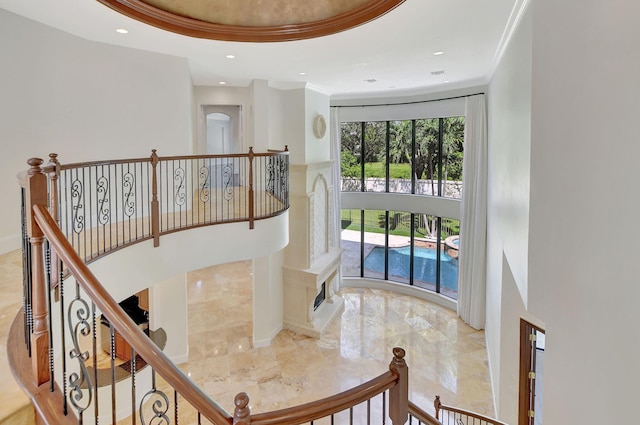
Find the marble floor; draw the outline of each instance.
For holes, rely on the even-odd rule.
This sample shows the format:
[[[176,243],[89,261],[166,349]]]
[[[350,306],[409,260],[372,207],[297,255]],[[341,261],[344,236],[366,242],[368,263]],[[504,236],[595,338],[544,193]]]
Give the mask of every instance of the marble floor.
[[[410,370],[410,399],[428,412],[433,413],[433,397],[440,394],[443,403],[458,406],[494,417],[492,396],[484,334],[467,326],[450,310],[417,298],[380,290],[344,288],[339,293],[345,300],[344,311],[329,326],[324,336],[317,340],[285,330],[280,332],[269,347],[255,349],[252,345],[252,270],[250,262],[239,262],[191,272],[188,277],[189,362],[179,365],[187,375],[229,412],[233,412],[233,396],[242,391],[248,392],[253,413],[289,407],[338,393],[364,382],[388,370],[394,346],[404,347],[407,354],[405,358]]]
[[[393,346],[403,347],[407,353],[405,358],[410,369],[410,399],[428,412],[433,413],[433,398],[437,393],[445,404],[458,406],[494,417],[492,394],[483,332],[474,330],[459,320],[454,312],[429,302],[412,297],[379,290],[343,288],[339,293],[345,300],[345,308],[320,339],[313,339],[284,330],[280,332],[269,347],[255,349],[252,344],[252,262],[238,262],[195,271],[188,274],[189,332],[189,361],[178,366],[199,386],[229,412],[233,413],[233,396],[243,390],[249,394],[252,412],[262,412],[291,406],[338,393],[370,379],[388,370]],[[0,369],[4,384],[1,392],[4,402],[0,407],[0,423],[6,413],[29,402],[10,376],[6,356],[6,337],[9,326],[21,304],[21,258],[18,251],[0,256]]]

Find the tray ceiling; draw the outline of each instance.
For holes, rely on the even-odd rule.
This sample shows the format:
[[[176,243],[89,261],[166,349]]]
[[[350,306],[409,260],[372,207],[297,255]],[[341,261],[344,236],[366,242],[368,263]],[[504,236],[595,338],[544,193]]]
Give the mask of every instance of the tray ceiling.
[[[180,34],[202,38],[231,41],[259,42],[290,41],[318,37],[336,33],[358,26],[375,19],[401,4],[404,0],[236,0],[97,0],[113,9],[127,16],[157,27]]]

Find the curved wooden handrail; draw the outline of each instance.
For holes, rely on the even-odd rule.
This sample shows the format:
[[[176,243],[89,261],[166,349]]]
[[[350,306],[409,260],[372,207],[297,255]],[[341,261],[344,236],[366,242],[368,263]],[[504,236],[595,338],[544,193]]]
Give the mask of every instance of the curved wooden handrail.
[[[92,166],[121,164],[134,163],[149,162],[149,157],[138,158],[111,160],[102,160],[64,164],[59,164],[59,170],[65,170]],[[158,156],[159,161],[181,160],[204,159],[227,158],[245,158],[250,155],[247,153],[238,153],[234,154],[205,154],[191,155],[169,156]],[[257,157],[266,156],[273,156],[274,153],[283,154],[288,154],[288,150],[268,150],[267,152],[253,153],[253,155]],[[22,172],[18,175],[18,179],[21,183],[25,177]],[[45,172],[50,171],[44,167],[43,169]]]
[[[466,410],[456,407],[445,405],[440,402],[440,397],[436,396],[434,403],[436,410],[436,417],[438,417],[438,411],[441,410],[459,414],[474,418],[492,425],[509,425],[505,423],[494,418],[489,417],[472,411]]]
[[[417,419],[422,423],[428,425],[442,425],[440,421],[439,421],[434,417],[423,410],[414,403],[410,401],[408,403],[409,408],[409,412],[411,416]]]
[[[251,425],[293,425],[308,422],[334,414],[361,403],[393,387],[398,382],[398,376],[390,371],[388,371],[383,374],[371,380],[344,392],[322,399],[293,407],[254,415],[251,415]]]
[[[210,421],[217,425],[232,423],[232,417],[222,408],[191,382],[142,331],[138,328],[130,317],[126,315],[118,304],[111,296],[75,252],[47,210],[44,205],[35,205],[33,208],[36,220],[49,242],[85,292],[115,328],[142,358],[198,411]]]

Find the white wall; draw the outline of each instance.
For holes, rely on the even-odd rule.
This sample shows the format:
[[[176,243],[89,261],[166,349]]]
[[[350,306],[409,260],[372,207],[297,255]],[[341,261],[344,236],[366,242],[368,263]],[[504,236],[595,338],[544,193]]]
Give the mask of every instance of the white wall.
[[[526,306],[528,264],[530,159],[531,135],[531,98],[532,12],[530,6],[523,16],[511,39],[489,84],[488,105],[488,134],[489,140],[487,263],[487,312],[485,329],[497,415],[508,423],[517,423],[513,408],[514,402],[517,416],[518,355],[518,341],[519,320]],[[516,374],[512,374],[515,366]]]
[[[193,120],[196,137],[195,136],[193,152],[202,153],[206,151],[205,131],[206,121],[203,112],[203,106],[209,105],[228,106],[240,106],[240,125],[238,126],[239,134],[237,135],[240,141],[239,152],[248,152],[249,142],[246,140],[248,132],[249,124],[247,117],[251,105],[249,92],[248,88],[240,87],[227,87],[195,86],[193,89],[193,104],[194,116]]]
[[[264,347],[269,345],[273,339],[283,328],[284,313],[283,304],[283,275],[282,268],[284,251],[281,250],[275,254],[254,259],[254,265],[253,276],[254,280],[253,291],[253,341],[254,347]]]
[[[306,163],[311,163],[321,161],[325,161],[330,159],[330,139],[329,135],[330,121],[330,99],[328,95],[309,88],[305,89],[305,116],[303,120],[305,127],[305,136],[306,144],[305,157]],[[321,115],[325,118],[326,124],[326,131],[324,136],[319,139],[314,135],[313,124],[314,120],[317,115]]]
[[[546,331],[544,409],[543,422],[549,424],[577,423],[586,424],[635,422],[637,415],[637,384],[640,379],[640,345],[637,314],[640,295],[639,227],[640,199],[638,195],[640,147],[636,121],[640,115],[639,93],[640,59],[638,52],[640,36],[640,3],[621,0],[535,0],[533,4],[533,48],[530,229],[529,240],[529,311],[544,320]]]
[[[49,152],[57,152],[62,163],[112,158],[149,157],[151,148],[157,148],[160,155],[186,154],[190,150],[192,134],[191,101],[192,93],[188,64],[185,59],[87,41],[7,12],[0,9],[0,49],[2,62],[0,84],[0,140],[3,146],[0,161],[0,191],[3,201],[0,211],[0,253],[19,248],[19,192],[15,177],[18,172],[26,169],[26,159],[35,156],[46,158]]]

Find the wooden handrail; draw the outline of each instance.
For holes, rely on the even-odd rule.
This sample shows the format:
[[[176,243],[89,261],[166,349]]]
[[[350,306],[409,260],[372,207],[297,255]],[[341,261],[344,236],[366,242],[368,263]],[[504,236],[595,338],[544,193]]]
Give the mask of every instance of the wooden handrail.
[[[436,418],[440,419],[439,416],[439,411],[441,410],[456,413],[474,418],[492,425],[509,425],[505,423],[494,418],[489,417],[472,411],[466,410],[456,407],[445,405],[440,402],[440,396],[437,395],[434,401],[434,405],[436,413]]]
[[[145,158],[136,158],[112,160],[102,160],[64,164],[59,164],[60,170],[65,170],[91,166],[132,163],[150,162],[149,156]],[[206,154],[158,157],[159,161],[181,160],[204,159],[227,158],[239,158],[248,157],[249,153],[237,153],[233,154]],[[273,156],[274,153],[284,154],[288,154],[288,148],[282,151],[278,150],[268,150],[267,152],[255,153],[252,155],[257,156]],[[19,182],[21,174],[19,174],[18,176]],[[44,171],[49,171],[45,169]]]
[[[33,209],[36,221],[48,240],[87,295],[103,313],[118,332],[148,364],[200,413],[215,424],[232,424],[232,419],[230,415],[189,380],[144,333],[140,330],[129,316],[125,314],[121,308],[79,257],[58,227],[44,205],[35,205]]]
[[[426,412],[414,403],[409,400],[409,412],[413,417],[417,419],[422,423],[428,425],[442,425],[440,421],[439,421],[431,415]]]
[[[398,382],[398,376],[390,371],[388,371],[383,374],[371,380],[351,389],[329,397],[293,407],[254,415],[251,416],[251,425],[293,425],[311,421],[319,418],[326,417],[361,403],[393,387]]]

